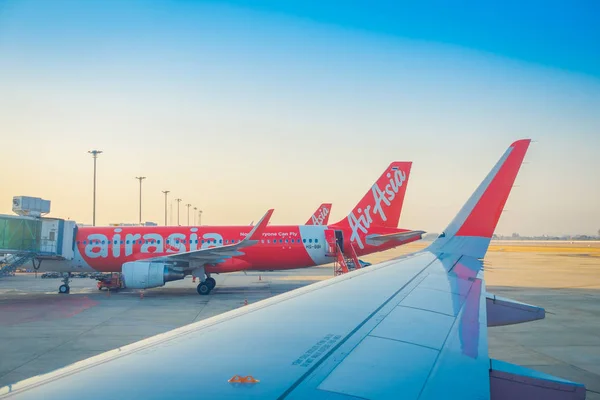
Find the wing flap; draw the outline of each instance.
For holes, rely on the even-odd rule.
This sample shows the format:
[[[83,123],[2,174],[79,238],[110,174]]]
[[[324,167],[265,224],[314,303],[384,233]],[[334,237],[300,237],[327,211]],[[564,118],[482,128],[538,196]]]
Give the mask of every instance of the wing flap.
[[[454,318],[450,316],[434,312],[411,308],[400,305],[395,308],[370,334],[371,336],[385,338],[405,342],[438,350],[442,348],[451,327],[454,322]]]
[[[361,342],[343,362],[339,364],[331,374],[319,385],[318,389],[366,399],[417,399],[423,385],[427,379],[429,371],[438,355],[438,351],[409,343],[376,337],[368,336]],[[377,365],[376,369],[369,367]]]
[[[490,360],[491,367],[489,373],[491,396],[491,400],[502,399],[513,399],[517,400],[540,399],[567,400],[582,400],[586,398],[586,390],[584,385],[560,378],[524,367],[493,359]]]
[[[401,303],[403,306],[437,313],[454,317],[457,315],[464,302],[464,298],[459,295],[436,290],[418,287],[418,288],[411,292],[407,298]]]
[[[508,325],[516,324],[538,320],[545,318],[545,309],[537,306],[531,305],[495,295],[491,293],[486,293],[487,317],[488,327]]]

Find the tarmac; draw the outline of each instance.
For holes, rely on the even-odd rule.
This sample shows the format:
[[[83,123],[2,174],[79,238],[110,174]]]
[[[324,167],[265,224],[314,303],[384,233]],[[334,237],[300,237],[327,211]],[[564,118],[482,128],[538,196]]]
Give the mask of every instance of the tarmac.
[[[181,281],[169,282],[166,286],[144,291],[143,299],[137,290],[115,292],[97,291],[95,280],[87,278],[72,279],[70,295],[58,295],[59,279],[42,279],[32,273],[0,278],[0,387],[65,366],[76,361],[197,321],[267,298],[333,276],[331,265],[283,272],[253,273],[235,273],[216,276],[217,286],[207,297],[198,295],[190,277]],[[490,357],[511,362],[585,384],[588,391],[586,398],[600,400],[600,257],[585,255],[580,251],[571,252],[576,256],[565,257],[546,250],[505,251],[497,247],[486,259],[486,283],[489,292],[546,308],[546,319],[539,321],[489,329]],[[363,259],[374,263],[420,248],[423,244],[414,244]]]

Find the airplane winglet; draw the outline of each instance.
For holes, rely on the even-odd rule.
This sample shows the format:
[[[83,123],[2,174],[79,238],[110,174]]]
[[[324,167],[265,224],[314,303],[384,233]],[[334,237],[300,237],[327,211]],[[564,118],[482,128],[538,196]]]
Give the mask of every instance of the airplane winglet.
[[[529,138],[513,142],[500,159],[473,193],[449,225],[429,247],[429,251],[459,252],[464,255],[476,258],[483,258],[487,251],[489,244],[526,154],[531,141]]]
[[[269,209],[266,213],[253,228],[249,233],[244,240],[244,242],[249,241],[256,241],[260,240],[265,229],[268,224],[271,217],[275,209]]]

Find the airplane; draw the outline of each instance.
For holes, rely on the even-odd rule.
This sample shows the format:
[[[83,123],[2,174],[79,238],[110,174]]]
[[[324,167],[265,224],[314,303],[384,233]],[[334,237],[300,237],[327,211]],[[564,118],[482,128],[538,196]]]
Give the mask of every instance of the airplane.
[[[332,203],[322,203],[319,207],[311,217],[304,225],[326,225],[328,224]]]
[[[100,378],[110,384],[110,390],[123,398],[163,399],[167,398],[252,399],[544,399],[585,399],[585,386],[533,370],[489,358],[487,327],[544,319],[545,309],[495,296],[487,292],[483,274],[483,259],[500,216],[530,143],[527,138],[512,144],[441,235],[426,249],[294,290],[97,355],[43,375],[36,376],[0,389],[0,397],[21,400],[46,398],[75,399],[104,399],[107,393],[93,389]],[[216,351],[209,358],[207,349]]]
[[[268,225],[273,209],[269,210],[255,226],[179,226],[169,227],[147,226],[119,227],[77,227],[73,239],[75,255],[72,260],[45,259],[38,263],[38,271],[68,272],[59,288],[59,293],[69,293],[69,274],[74,271],[81,272],[120,272],[126,287],[132,289],[145,289],[162,286],[171,281],[180,280],[189,275],[201,279],[196,289],[200,295],[208,295],[216,284],[213,274],[241,271],[268,271],[309,267],[331,263],[341,255],[357,260],[361,256],[382,251],[421,239],[425,232],[397,228],[401,212],[412,163],[396,161],[391,163],[348,216],[335,224],[325,225],[292,225],[284,226]]]

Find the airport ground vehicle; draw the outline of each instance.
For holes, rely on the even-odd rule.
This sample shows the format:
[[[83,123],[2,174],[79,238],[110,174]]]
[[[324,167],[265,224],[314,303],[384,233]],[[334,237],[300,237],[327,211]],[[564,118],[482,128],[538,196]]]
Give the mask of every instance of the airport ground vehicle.
[[[102,278],[98,279],[97,286],[99,290],[105,289],[118,291],[124,287],[122,278],[120,273],[111,273],[111,274]]]

